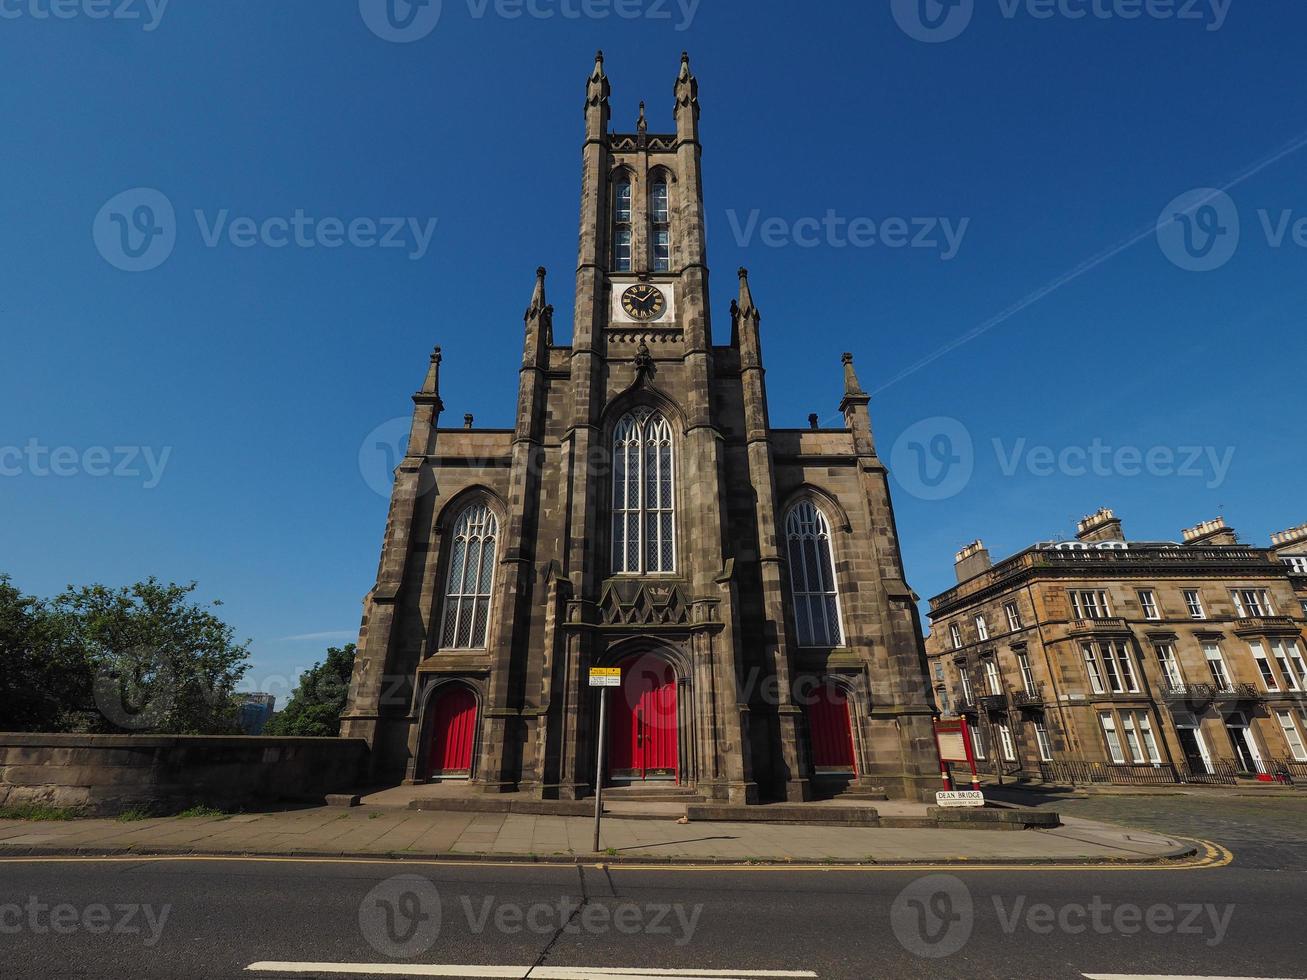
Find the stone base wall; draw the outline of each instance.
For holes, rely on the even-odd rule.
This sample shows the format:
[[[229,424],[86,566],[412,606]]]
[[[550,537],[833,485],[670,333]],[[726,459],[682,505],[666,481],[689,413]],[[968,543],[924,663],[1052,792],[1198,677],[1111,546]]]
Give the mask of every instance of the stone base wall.
[[[83,808],[88,815],[113,815],[138,806],[159,813],[177,812],[199,804],[232,811],[281,802],[321,802],[328,793],[353,792],[363,785],[369,748],[363,739],[311,738],[26,734],[0,733],[0,806],[27,803]]]

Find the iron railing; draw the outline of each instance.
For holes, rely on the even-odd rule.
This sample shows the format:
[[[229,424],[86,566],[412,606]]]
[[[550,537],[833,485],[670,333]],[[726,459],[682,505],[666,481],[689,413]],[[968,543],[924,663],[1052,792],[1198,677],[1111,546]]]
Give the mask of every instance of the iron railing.
[[[1175,768],[1169,764],[1122,764],[1095,762],[1080,760],[1062,760],[1040,763],[1040,775],[1045,781],[1078,784],[1157,785],[1173,785],[1179,781]]]
[[[1012,697],[1013,704],[1019,708],[1041,707],[1046,703],[1042,684],[1036,684],[1032,689],[1013,692]]]
[[[1307,783],[1307,762],[1274,758],[1263,760],[1252,770],[1236,759],[1215,759],[1199,767],[1186,764],[1121,764],[1072,760],[1062,760],[1040,763],[1039,774],[1044,781],[1077,785],[1107,784],[1122,785],[1169,785],[1179,783],[1202,785],[1236,785],[1240,779],[1251,779],[1268,776],[1279,783]]]

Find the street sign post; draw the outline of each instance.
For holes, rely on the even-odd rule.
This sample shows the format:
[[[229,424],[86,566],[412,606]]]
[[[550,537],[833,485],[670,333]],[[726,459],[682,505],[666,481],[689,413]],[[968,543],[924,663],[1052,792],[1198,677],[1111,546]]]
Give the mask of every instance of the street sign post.
[[[971,772],[972,791],[980,792],[980,784],[976,767],[971,735],[966,719],[961,717],[953,720],[935,719],[934,729],[941,766],[941,775],[946,793],[953,789],[949,766],[950,762],[960,762],[968,764]]]
[[[982,791],[943,791],[936,794],[937,805],[944,807],[985,807],[985,802]]]
[[[598,688],[599,708],[599,727],[595,787],[595,809],[593,843],[593,851],[597,853],[600,847],[600,841],[602,810],[602,796],[606,743],[608,688],[621,687],[621,668],[597,668],[591,667],[589,673],[589,687]]]

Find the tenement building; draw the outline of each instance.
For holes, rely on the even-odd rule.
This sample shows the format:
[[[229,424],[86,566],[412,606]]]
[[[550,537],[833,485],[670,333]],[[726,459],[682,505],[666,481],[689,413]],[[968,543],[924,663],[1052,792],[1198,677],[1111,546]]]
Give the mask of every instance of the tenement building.
[[[1075,540],[1039,543],[995,565],[979,540],[956,555],[958,586],[930,600],[931,633],[927,642],[938,706],[946,713],[964,715],[972,724],[976,749],[989,772],[1073,780],[1233,782],[1239,778],[1307,777],[1307,611],[1303,604],[1307,527],[1276,535],[1273,549],[1243,545],[1221,518],[1182,532],[1183,542],[1129,541],[1112,511],[1102,510],[1079,523]]]
[[[705,245],[698,84],[685,56],[675,81],[674,132],[652,132],[643,107],[632,132],[610,132],[610,87],[600,55],[587,82],[580,229],[571,344],[560,343],[542,268],[527,306],[514,428],[441,428],[440,349],[416,395],[408,452],[397,469],[377,579],[365,602],[356,669],[341,732],[368,739],[378,780],[467,780],[471,789],[573,800],[591,794],[597,782],[741,803],[846,792],[919,797],[939,780],[924,645],[914,595],[905,580],[887,479],[851,354],[832,364],[832,402],[839,398],[842,426],[774,429],[769,416],[759,312],[747,274],[741,269],[724,330],[714,328]],[[622,687],[610,696],[606,765],[597,772],[598,694],[586,681],[594,667],[621,668]]]

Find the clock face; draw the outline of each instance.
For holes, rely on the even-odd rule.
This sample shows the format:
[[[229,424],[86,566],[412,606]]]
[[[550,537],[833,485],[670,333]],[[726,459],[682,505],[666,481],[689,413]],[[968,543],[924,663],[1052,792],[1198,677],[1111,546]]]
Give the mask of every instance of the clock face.
[[[622,297],[622,307],[632,319],[640,321],[649,321],[657,319],[665,312],[667,304],[664,295],[657,287],[647,284],[637,284],[626,290]]]

